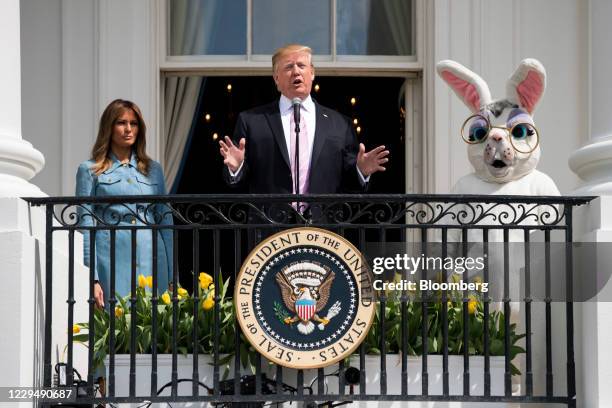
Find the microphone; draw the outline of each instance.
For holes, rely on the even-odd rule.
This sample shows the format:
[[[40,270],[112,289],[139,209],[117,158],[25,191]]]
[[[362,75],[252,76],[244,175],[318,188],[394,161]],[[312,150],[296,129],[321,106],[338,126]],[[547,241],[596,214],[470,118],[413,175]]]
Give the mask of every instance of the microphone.
[[[302,100],[298,97],[294,98],[293,98],[291,102],[292,102],[294,117],[296,127],[296,131],[299,131],[300,116],[300,112]]]

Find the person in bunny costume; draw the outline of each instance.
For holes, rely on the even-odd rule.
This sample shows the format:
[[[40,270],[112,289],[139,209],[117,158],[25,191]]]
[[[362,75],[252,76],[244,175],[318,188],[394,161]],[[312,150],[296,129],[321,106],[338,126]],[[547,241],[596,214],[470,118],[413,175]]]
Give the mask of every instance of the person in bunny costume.
[[[452,189],[454,194],[484,195],[559,196],[560,192],[553,180],[547,175],[536,169],[541,155],[540,136],[533,118],[533,113],[544,92],[546,85],[546,72],[541,63],[534,59],[524,59],[506,83],[506,98],[492,100],[489,88],[481,77],[455,61],[445,60],[437,63],[437,72],[471,111],[471,115],[465,120],[461,129],[461,137],[467,145],[468,158],[475,171],[460,178]],[[525,242],[525,232],[519,229],[505,230],[491,229],[487,231],[487,242],[505,242],[504,247],[492,245],[488,260],[490,291],[491,299],[512,299],[509,305],[510,322],[518,324],[518,331],[526,330],[520,317],[522,306],[517,300],[521,295],[521,277],[525,264],[523,247],[514,245],[507,246],[508,242]],[[519,223],[523,225],[538,225],[547,220],[547,214],[558,214],[557,206],[540,206],[536,204],[525,206],[518,204],[498,205],[494,203],[480,205],[482,212],[494,215],[493,217],[484,217],[478,224],[499,225],[506,215],[511,219],[513,214],[528,213],[533,209],[537,217],[524,217]],[[466,240],[476,245],[475,253],[483,250],[477,244],[483,242],[483,231],[469,229]],[[504,249],[509,249],[511,262],[509,288],[505,283],[504,268],[508,267]],[[461,242],[460,232],[456,230],[448,233],[448,242]],[[470,211],[461,206],[456,206],[455,214],[467,214],[469,219]],[[513,392],[518,389],[520,380],[513,377]],[[501,304],[493,303],[492,307],[501,309]],[[516,362],[524,373],[523,362]]]
[[[462,128],[461,135],[467,146],[469,160],[474,168],[474,172],[462,177],[453,188],[453,193],[461,194],[502,195],[528,195],[551,196],[561,195],[558,188],[550,177],[536,169],[541,154],[540,145],[540,136],[533,120],[533,113],[544,92],[546,84],[546,72],[541,63],[534,59],[524,59],[507,82],[505,99],[492,100],[488,86],[482,78],[457,62],[450,60],[440,61],[437,65],[437,73],[451,88],[470,110],[472,114],[465,122]]]

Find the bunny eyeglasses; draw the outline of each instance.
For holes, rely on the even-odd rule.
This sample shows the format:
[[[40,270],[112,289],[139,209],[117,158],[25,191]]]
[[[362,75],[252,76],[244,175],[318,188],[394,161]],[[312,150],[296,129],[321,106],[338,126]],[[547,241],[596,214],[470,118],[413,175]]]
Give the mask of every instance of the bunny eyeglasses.
[[[515,151],[526,154],[533,152],[539,146],[539,133],[533,124],[524,122],[514,124],[511,128],[500,126],[493,126],[490,121],[486,116],[479,114],[475,114],[466,119],[461,128],[461,136],[465,143],[472,144],[477,144],[485,142],[493,128],[503,129],[508,133],[510,142]]]

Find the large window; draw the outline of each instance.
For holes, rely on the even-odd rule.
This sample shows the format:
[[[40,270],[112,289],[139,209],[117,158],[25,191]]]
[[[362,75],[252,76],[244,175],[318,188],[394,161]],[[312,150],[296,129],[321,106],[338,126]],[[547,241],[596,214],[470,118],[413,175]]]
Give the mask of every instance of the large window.
[[[312,47],[316,55],[340,59],[345,56],[378,56],[411,58],[415,55],[414,37],[413,0],[173,0],[168,2],[167,56],[241,56],[247,59],[259,55],[270,55],[277,48],[287,43],[302,43]]]
[[[212,176],[222,168],[217,147],[218,138],[231,133],[236,112],[279,97],[272,79],[270,55],[286,43],[301,43],[313,47],[319,89],[315,89],[317,100],[325,102],[326,98],[339,97],[343,104],[355,97],[358,102],[350,112],[360,138],[369,147],[383,143],[392,149],[392,164],[384,180],[393,180],[391,184],[372,186],[370,191],[387,192],[422,192],[422,156],[423,152],[421,111],[422,103],[422,82],[418,74],[423,68],[424,40],[422,34],[426,0],[157,0],[162,7],[160,17],[162,31],[160,49],[161,86],[160,96],[162,136],[158,144],[159,156],[163,158],[168,186],[183,191],[194,191],[181,176],[189,171],[188,165],[202,163],[217,166],[204,172]],[[201,155],[205,151],[211,155],[206,160],[192,161],[190,154]],[[223,184],[206,185],[210,193],[223,190]],[[339,101],[329,100],[328,104],[343,112]],[[250,88],[257,100],[241,93]],[[223,98],[230,98],[230,105],[222,105]],[[215,86],[222,86],[221,92],[213,93]],[[201,123],[206,117],[208,112],[210,122]],[[385,114],[392,115],[382,121]]]

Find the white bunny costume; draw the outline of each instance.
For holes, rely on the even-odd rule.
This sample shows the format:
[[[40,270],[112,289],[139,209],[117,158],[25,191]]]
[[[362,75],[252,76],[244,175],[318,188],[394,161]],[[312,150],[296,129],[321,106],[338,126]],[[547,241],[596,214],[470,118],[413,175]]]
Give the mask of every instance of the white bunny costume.
[[[524,59],[506,83],[506,98],[493,101],[487,83],[476,74],[458,63],[450,60],[441,61],[437,65],[437,73],[453,90],[470,110],[474,116],[468,119],[462,130],[462,136],[467,143],[468,157],[475,171],[460,178],[453,188],[454,194],[484,195],[559,196],[560,192],[552,179],[536,169],[541,153],[538,134],[532,116],[536,106],[544,92],[546,84],[546,72],[541,63],[534,59]],[[558,205],[549,206],[513,204],[502,205],[480,203],[481,212],[493,215],[479,220],[478,225],[498,225],[514,218],[518,214],[531,214],[535,216],[520,217],[520,225],[540,225],[549,220],[558,219]],[[519,278],[524,267],[524,252],[521,247],[509,245],[511,255],[509,295],[512,300],[520,299],[522,283]],[[520,229],[510,229],[506,237],[501,229],[490,229],[487,236],[488,242],[524,242],[526,233]],[[505,257],[497,245],[495,255],[489,254],[489,271],[500,288]],[[525,330],[519,318],[521,307],[520,303],[514,301],[510,303],[511,311],[510,321],[518,324],[521,331]],[[468,242],[483,242],[483,232],[471,228],[467,235]],[[448,236],[449,243],[462,241],[459,230],[451,230]],[[459,215],[463,212],[469,220],[470,209],[457,206],[455,212]],[[552,218],[547,218],[547,214],[552,214]],[[513,383],[520,380],[513,378]],[[483,250],[477,247],[476,252]]]
[[[510,135],[510,130],[519,123],[534,124],[532,114],[544,91],[546,84],[546,75],[544,67],[536,59],[524,59],[507,82],[505,99],[493,101],[487,84],[481,77],[455,61],[445,60],[437,63],[437,71],[440,76],[453,90],[470,110],[474,114],[482,115],[492,126],[486,135],[477,125],[468,124],[476,129],[474,136],[482,138],[482,143],[472,139],[473,144],[468,144],[468,157],[475,171],[461,178],[453,188],[453,193],[462,194],[507,195],[531,195],[554,196],[561,194],[550,177],[536,169],[541,153],[539,142],[530,153],[521,153],[536,145],[535,141],[529,141],[534,136],[527,134]]]

